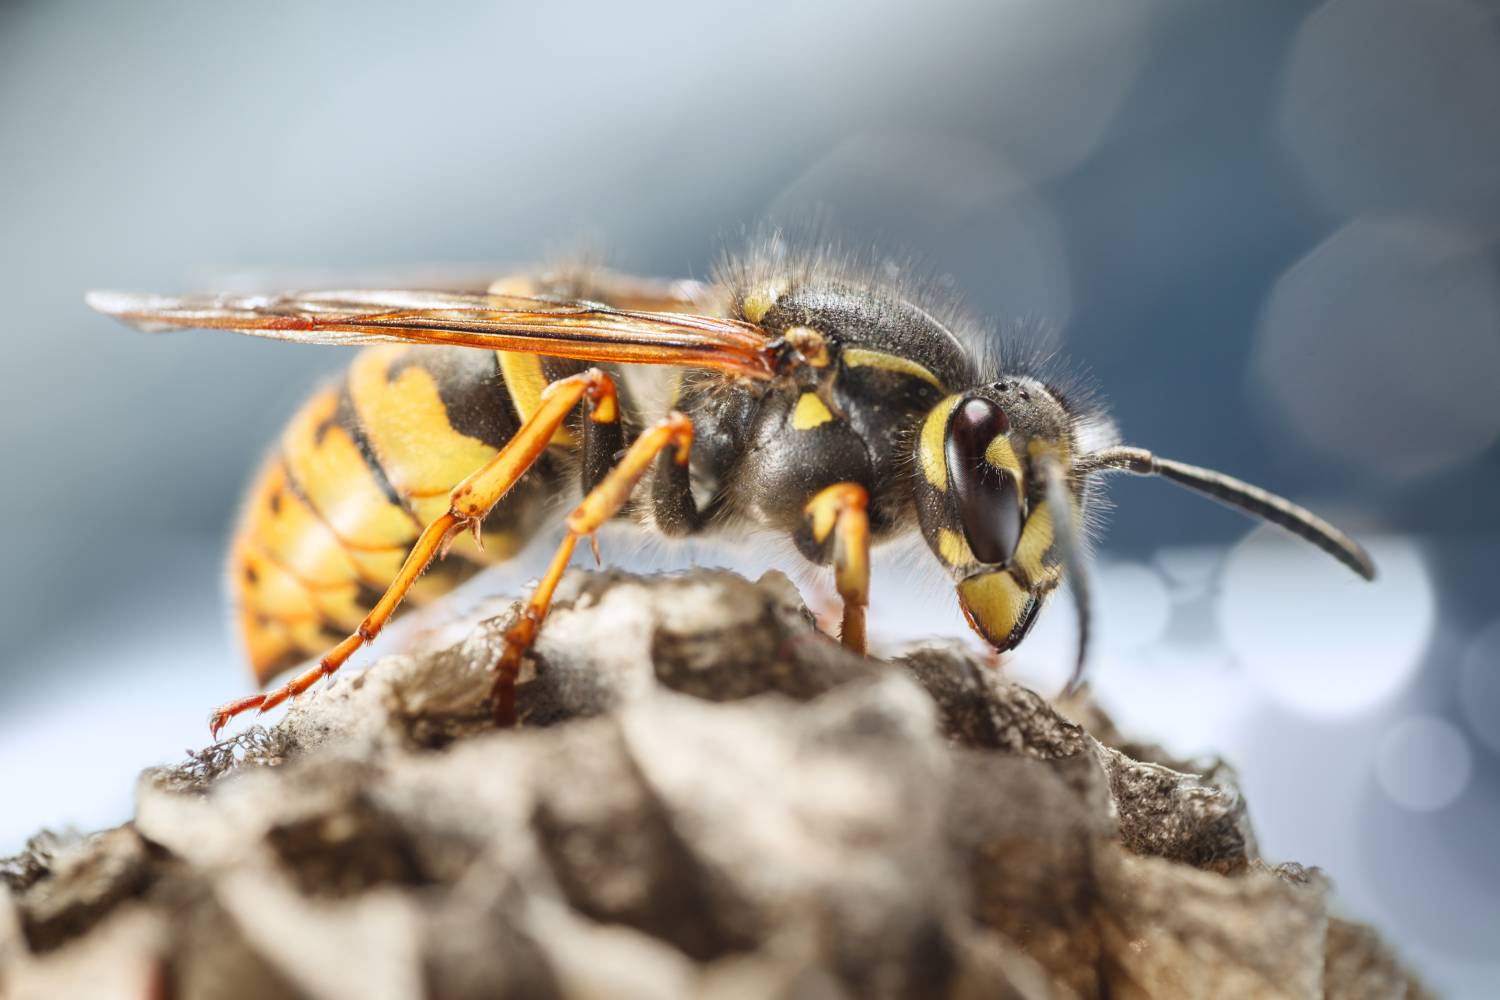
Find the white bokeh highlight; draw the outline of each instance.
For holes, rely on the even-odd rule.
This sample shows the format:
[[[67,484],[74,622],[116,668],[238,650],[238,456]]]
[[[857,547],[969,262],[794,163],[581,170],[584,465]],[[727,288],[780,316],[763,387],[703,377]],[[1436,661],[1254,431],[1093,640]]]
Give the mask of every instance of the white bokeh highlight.
[[[1136,563],[1098,563],[1090,568],[1093,605],[1086,677],[1095,687],[1164,630],[1171,611],[1165,580],[1156,571]],[[1061,691],[1073,673],[1078,643],[1078,622],[1075,602],[1065,583],[1048,597],[1026,639],[1012,652],[1005,655],[1008,672],[1020,682],[1050,696]]]
[[[1372,217],[1358,219],[1338,231],[1278,279],[1264,310],[1253,354],[1252,375],[1269,423],[1315,452],[1394,480],[1430,474],[1473,458],[1500,438],[1500,408],[1495,402],[1500,376],[1500,277],[1486,243],[1470,230],[1415,218]]]
[[[1406,718],[1394,724],[1381,739],[1374,769],[1382,791],[1397,805],[1414,812],[1431,812],[1456,802],[1469,784],[1473,768],[1472,756],[1467,741],[1459,729],[1445,719],[1423,715]]]
[[[1138,649],[1149,646],[1159,641],[1166,630],[1172,614],[1172,600],[1167,583],[1160,572],[1148,565],[1121,562],[1101,564],[1095,571],[1096,611],[1102,638],[1113,648]]]
[[[1258,528],[1231,552],[1224,567],[1217,613],[1228,647],[1262,693],[1283,706],[1308,715],[1339,717],[1365,712],[1395,694],[1416,675],[1436,622],[1434,590],[1427,566],[1414,543],[1401,539],[1374,539],[1367,546],[1378,567],[1378,579],[1367,583],[1322,552],[1273,528]]]

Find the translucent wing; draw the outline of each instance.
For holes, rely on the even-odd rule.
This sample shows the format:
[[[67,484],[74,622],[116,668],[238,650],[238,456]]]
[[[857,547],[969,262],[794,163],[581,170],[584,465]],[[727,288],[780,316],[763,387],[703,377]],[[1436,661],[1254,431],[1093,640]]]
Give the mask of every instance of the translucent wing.
[[[737,320],[689,313],[628,310],[590,301],[502,294],[391,290],[341,290],[234,296],[211,295],[176,297],[101,291],[86,296],[90,307],[152,333],[175,328],[209,328],[306,343],[352,345],[386,341],[453,345],[565,357],[588,361],[674,365],[718,370],[759,379],[771,377],[770,338],[757,326]]]

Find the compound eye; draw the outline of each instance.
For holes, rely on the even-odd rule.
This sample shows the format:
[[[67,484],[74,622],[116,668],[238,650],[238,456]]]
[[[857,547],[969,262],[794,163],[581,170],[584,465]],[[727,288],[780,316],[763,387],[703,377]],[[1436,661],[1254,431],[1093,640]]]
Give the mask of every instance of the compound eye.
[[[962,401],[952,412],[945,441],[945,457],[957,513],[969,545],[978,561],[989,564],[1007,564],[1014,553],[1021,534],[1023,515],[1017,478],[1013,470],[992,464],[986,457],[992,442],[1009,431],[1009,421],[1001,407],[988,399],[972,397]]]

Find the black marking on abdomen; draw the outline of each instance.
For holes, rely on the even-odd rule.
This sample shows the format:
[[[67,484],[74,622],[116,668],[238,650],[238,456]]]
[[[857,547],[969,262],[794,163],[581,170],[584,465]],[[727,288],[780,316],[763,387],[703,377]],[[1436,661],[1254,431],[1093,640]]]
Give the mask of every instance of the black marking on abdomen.
[[[387,381],[395,381],[409,368],[421,368],[432,377],[450,425],[458,433],[477,439],[498,450],[504,447],[520,428],[513,401],[501,373],[496,352],[454,347],[411,349],[390,363],[386,372]]]
[[[322,438],[331,426],[337,425],[348,434],[371,473],[379,489],[391,504],[403,510],[421,527],[420,522],[404,496],[397,490],[389,478],[364,430],[353,400],[346,374],[339,388],[335,412],[330,419],[319,426],[316,433],[315,444],[322,444]]]

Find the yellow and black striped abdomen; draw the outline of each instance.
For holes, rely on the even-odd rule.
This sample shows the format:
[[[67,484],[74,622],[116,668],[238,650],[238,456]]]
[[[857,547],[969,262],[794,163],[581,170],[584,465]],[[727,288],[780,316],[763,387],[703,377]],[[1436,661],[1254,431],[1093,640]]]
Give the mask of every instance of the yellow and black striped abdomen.
[[[449,490],[500,450],[534,408],[546,383],[569,372],[575,365],[527,355],[500,355],[465,348],[392,346],[361,351],[339,382],[316,393],[294,417],[252,487],[230,556],[230,582],[243,642],[257,678],[262,682],[289,666],[321,654],[353,630],[396,573],[424,524],[447,511]],[[509,557],[523,546],[547,506],[541,500],[560,486],[557,466],[546,455],[485,521],[483,552],[466,536],[455,541],[449,558],[419,583],[411,597],[418,603],[448,589],[483,563]],[[570,445],[571,435],[561,431],[555,444]]]

